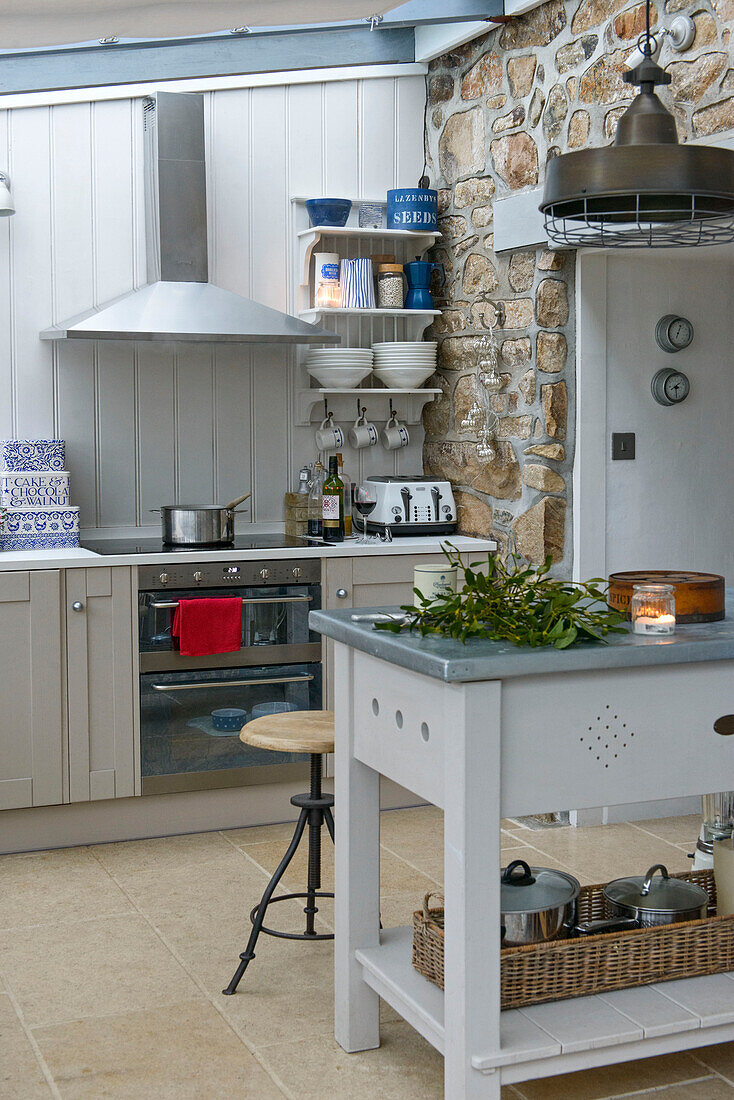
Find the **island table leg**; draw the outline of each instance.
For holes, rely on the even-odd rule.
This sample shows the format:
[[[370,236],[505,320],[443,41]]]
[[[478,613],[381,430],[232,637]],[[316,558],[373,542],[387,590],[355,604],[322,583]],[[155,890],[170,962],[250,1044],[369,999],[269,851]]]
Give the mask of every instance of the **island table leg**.
[[[354,956],[357,949],[379,946],[379,774],[354,758],[354,722],[360,720],[353,707],[353,675],[354,651],[340,644],[334,646],[335,702],[335,944],[335,1038],[345,1051],[352,1052],[376,1048],[380,1045],[379,1018],[379,997],[363,980],[361,967]]]
[[[472,1056],[499,1053],[500,1041],[500,681],[454,685],[446,704],[444,832],[445,846],[445,984],[444,1007],[445,1039],[445,1100],[500,1100],[500,1072],[487,1074],[472,1068]]]

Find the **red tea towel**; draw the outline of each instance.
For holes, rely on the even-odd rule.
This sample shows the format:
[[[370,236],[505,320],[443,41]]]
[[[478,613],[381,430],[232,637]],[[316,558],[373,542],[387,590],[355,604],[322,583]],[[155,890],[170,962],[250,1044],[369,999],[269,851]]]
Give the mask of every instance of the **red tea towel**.
[[[179,638],[181,654],[187,656],[201,656],[238,651],[241,647],[242,618],[243,600],[237,597],[221,598],[181,599],[173,618],[172,635]]]

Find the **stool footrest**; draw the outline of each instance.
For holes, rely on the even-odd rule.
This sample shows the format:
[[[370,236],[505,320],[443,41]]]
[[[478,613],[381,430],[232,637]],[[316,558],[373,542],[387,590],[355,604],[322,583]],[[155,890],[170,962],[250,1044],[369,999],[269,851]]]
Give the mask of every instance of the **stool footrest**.
[[[330,940],[334,938],[334,933],[296,933],[279,931],[262,925],[260,931],[277,938],[296,940]],[[268,905],[283,901],[305,899],[309,901],[313,898],[334,898],[333,892],[318,891],[310,894],[303,892],[293,893],[271,897]],[[254,925],[260,905],[255,905],[250,914],[250,921]]]

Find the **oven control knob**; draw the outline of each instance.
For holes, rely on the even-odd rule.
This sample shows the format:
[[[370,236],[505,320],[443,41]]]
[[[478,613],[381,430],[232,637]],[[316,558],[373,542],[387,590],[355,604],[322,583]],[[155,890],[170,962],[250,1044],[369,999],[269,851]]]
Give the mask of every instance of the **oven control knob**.
[[[198,570],[193,572],[193,579],[198,583],[202,581],[203,575],[202,571]]]
[[[168,583],[169,577],[167,572],[162,572],[159,577],[160,583],[164,585]]]
[[[260,570],[259,575],[262,580],[265,581],[269,579],[270,573],[269,569],[264,568]]]
[[[300,567],[295,567],[292,571],[292,575],[294,579],[298,579],[302,576],[302,571]]]

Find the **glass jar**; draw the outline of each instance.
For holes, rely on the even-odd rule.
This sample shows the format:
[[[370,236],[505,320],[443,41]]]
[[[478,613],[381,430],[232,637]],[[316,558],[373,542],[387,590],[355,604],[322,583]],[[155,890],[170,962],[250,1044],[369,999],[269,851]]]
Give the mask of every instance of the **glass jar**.
[[[675,595],[673,586],[665,584],[635,584],[630,602],[630,614],[634,633],[657,636],[674,634],[676,625],[675,612]]]
[[[377,307],[381,309],[402,309],[404,304],[403,273],[402,265],[391,263],[384,263],[377,266]]]

